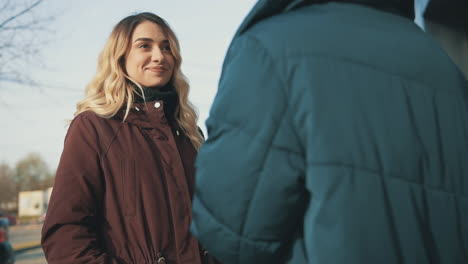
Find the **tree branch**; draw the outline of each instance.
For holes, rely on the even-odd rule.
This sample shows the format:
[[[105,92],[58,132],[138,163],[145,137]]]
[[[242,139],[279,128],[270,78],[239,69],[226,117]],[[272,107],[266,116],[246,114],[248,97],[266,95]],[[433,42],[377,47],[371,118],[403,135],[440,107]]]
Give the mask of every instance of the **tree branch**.
[[[5,89],[6,85],[15,84],[19,84],[25,86],[36,86],[40,85],[30,77],[29,69],[31,69],[31,65],[37,66],[37,62],[41,62],[40,55],[42,47],[46,46],[49,41],[43,40],[44,32],[50,32],[49,26],[55,18],[53,15],[45,15],[35,16],[33,9],[45,1],[43,0],[27,0],[28,3],[18,7],[15,1],[5,0],[0,0],[0,7],[6,7],[0,10],[0,91]]]
[[[26,14],[28,12],[35,7],[40,4],[43,0],[38,0],[30,6],[24,10],[15,15],[12,16],[1,23],[0,24],[0,28],[4,27],[5,25],[14,20],[22,15]]]

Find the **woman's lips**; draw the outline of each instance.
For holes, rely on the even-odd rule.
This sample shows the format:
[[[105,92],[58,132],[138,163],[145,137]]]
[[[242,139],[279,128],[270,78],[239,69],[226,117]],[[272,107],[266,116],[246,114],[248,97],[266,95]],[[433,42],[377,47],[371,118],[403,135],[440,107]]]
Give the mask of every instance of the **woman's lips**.
[[[158,72],[158,73],[162,72],[166,72],[168,70],[165,67],[161,66],[154,66],[156,67],[152,67],[146,68],[152,72]]]

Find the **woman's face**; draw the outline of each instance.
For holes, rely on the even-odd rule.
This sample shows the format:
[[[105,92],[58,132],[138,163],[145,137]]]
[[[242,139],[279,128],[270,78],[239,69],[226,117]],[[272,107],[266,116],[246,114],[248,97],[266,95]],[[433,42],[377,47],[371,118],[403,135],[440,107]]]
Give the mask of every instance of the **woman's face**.
[[[132,80],[136,81],[141,85],[147,87],[161,87],[167,84],[172,77],[175,61],[170,49],[169,41],[166,35],[160,26],[150,21],[144,21],[137,26],[133,32],[130,47],[125,57],[125,68],[128,75]]]

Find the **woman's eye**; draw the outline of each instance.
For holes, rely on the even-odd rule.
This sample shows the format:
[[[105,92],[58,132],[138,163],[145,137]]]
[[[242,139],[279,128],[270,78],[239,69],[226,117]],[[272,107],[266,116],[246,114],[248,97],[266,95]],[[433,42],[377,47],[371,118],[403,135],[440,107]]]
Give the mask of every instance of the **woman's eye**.
[[[168,46],[164,46],[163,49],[165,51],[171,51],[171,49],[169,45]]]
[[[143,49],[149,48],[149,45],[147,44],[142,44],[137,47],[139,48],[145,48]]]

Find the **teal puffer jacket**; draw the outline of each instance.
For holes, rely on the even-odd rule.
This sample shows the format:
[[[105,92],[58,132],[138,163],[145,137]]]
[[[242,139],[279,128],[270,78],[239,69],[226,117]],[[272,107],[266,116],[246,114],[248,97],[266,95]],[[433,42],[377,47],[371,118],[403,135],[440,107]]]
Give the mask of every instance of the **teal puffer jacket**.
[[[197,161],[196,193],[194,198],[192,231],[212,254],[225,263],[286,263],[341,264],[431,263],[456,264],[468,263],[468,86],[461,73],[437,44],[400,11],[396,0],[387,0],[389,5],[370,5],[381,1],[359,0],[362,4],[335,2],[316,4],[302,4],[296,1],[259,1],[238,31],[227,54],[219,87],[207,124],[208,140],[201,148]]]

